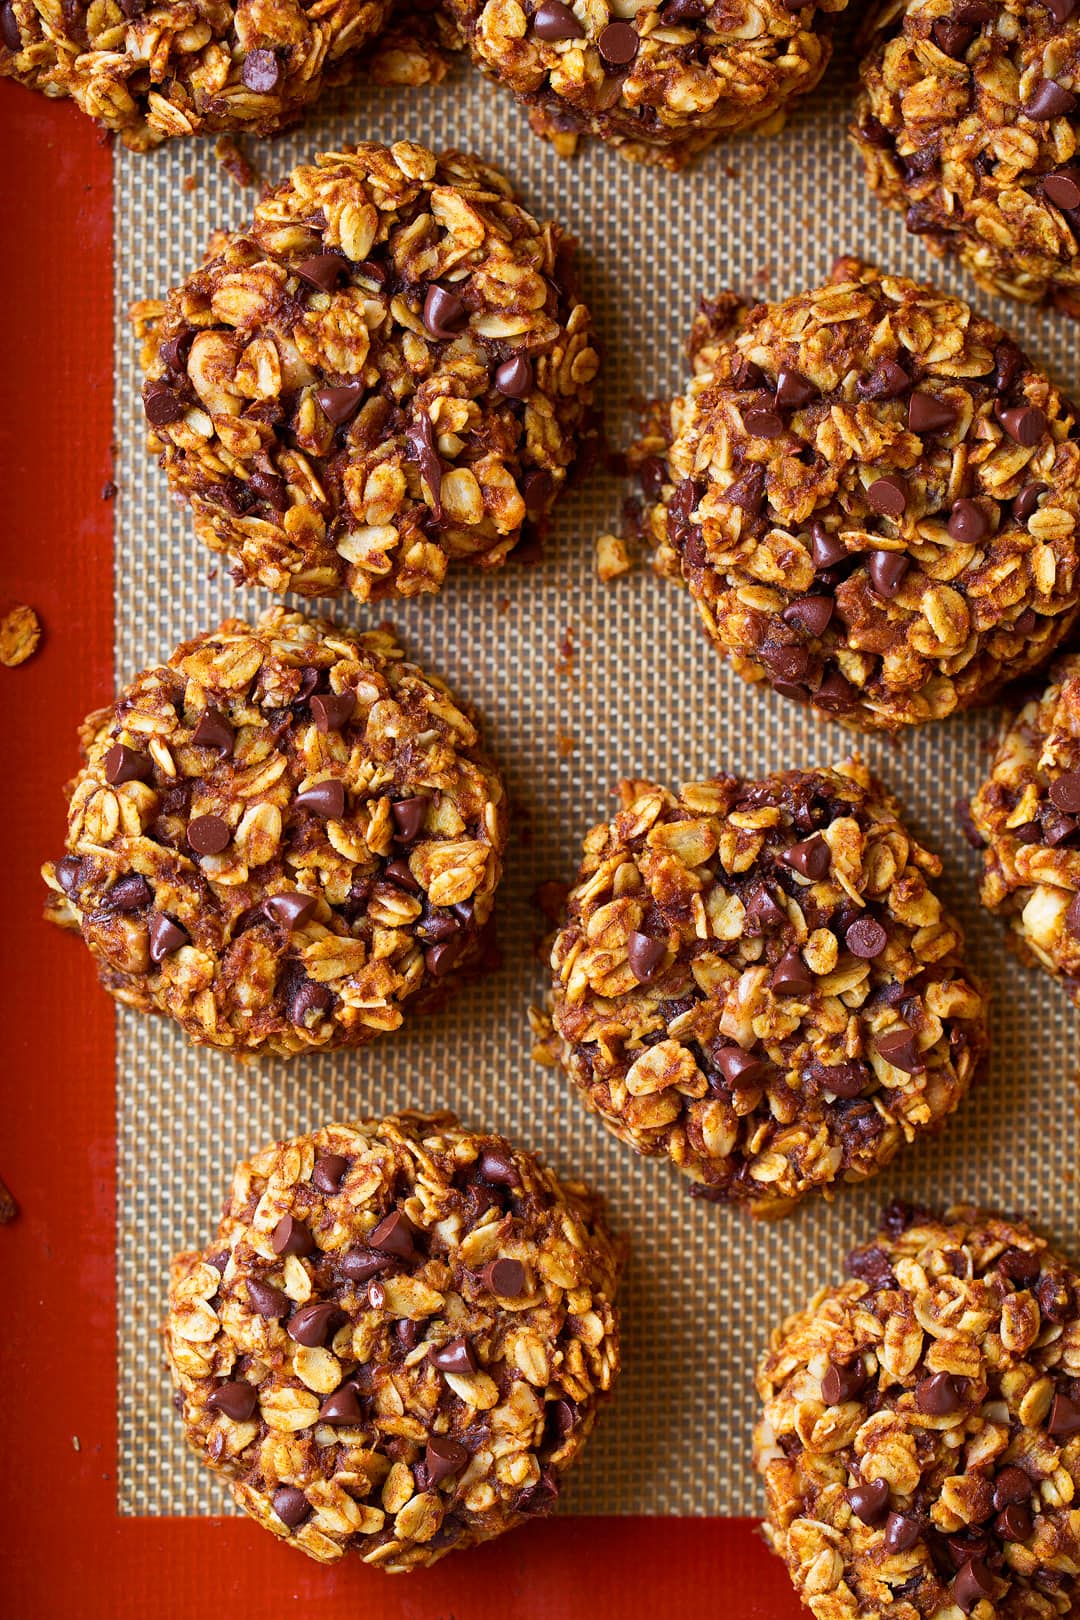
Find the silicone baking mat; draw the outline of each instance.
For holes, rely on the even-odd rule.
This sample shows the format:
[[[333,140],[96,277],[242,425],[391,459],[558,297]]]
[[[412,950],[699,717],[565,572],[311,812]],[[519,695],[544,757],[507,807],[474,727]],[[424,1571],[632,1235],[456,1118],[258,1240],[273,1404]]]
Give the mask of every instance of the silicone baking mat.
[[[954,827],[952,800],[978,781],[998,716],[986,713],[889,740],[858,738],[736,678],[716,660],[683,590],[654,578],[646,565],[606,586],[595,575],[594,537],[618,525],[624,486],[596,475],[564,499],[540,564],[511,563],[498,575],[454,572],[440,596],[368,609],[326,607],[351,623],[394,622],[411,656],[442,674],[477,711],[509,786],[515,824],[497,909],[502,966],[446,1007],[355,1055],[246,1063],[189,1047],[171,1025],[121,1012],[118,1035],[119,1512],[140,1515],[222,1512],[226,1495],[182,1448],[160,1355],[158,1332],[170,1254],[211,1234],[234,1160],[277,1136],[399,1106],[453,1107],[465,1121],[501,1129],[599,1187],[632,1248],[623,1294],[625,1373],[566,1501],[576,1512],[736,1515],[760,1508],[747,1450],[754,1411],[753,1366],[773,1323],[841,1269],[845,1251],[872,1232],[878,1207],[893,1195],[936,1202],[968,1197],[1031,1213],[1063,1241],[1078,1231],[1077,1018],[1056,986],[1016,963],[974,899],[977,859]],[[533,1063],[526,1007],[544,997],[543,920],[530,901],[538,882],[572,876],[584,832],[613,809],[612,787],[623,774],[680,783],[722,768],[745,773],[835,761],[856,747],[896,790],[916,831],[946,858],[944,893],[965,921],[972,963],[993,989],[993,1072],[939,1137],[905,1153],[882,1177],[768,1225],[695,1201],[667,1163],[645,1163],[615,1142],[554,1073]],[[631,165],[596,143],[566,162],[530,133],[523,111],[462,63],[443,85],[414,92],[346,89],[289,137],[251,147],[264,183],[280,180],[294,163],[347,140],[412,138],[438,148],[469,148],[506,169],[533,213],[557,217],[578,237],[580,274],[604,348],[601,404],[612,444],[627,442],[638,400],[672,391],[684,376],[684,339],[699,299],[727,286],[755,296],[784,296],[822,277],[843,250],[959,289],[1005,324],[1067,386],[1075,373],[1080,332],[1060,317],[999,305],[936,260],[865,196],[858,159],[846,136],[855,74],[845,36],[825,82],[775,139],[729,141],[683,175]],[[211,228],[245,224],[256,197],[227,176],[205,141],[115,157],[117,528],[115,622],[118,679],[169,654],[176,642],[230,614],[254,615],[270,598],[231,583],[225,566],[194,543],[186,512],[169,503],[163,474],[145,454],[139,378],[125,314],[130,300],[162,293],[198,261]]]

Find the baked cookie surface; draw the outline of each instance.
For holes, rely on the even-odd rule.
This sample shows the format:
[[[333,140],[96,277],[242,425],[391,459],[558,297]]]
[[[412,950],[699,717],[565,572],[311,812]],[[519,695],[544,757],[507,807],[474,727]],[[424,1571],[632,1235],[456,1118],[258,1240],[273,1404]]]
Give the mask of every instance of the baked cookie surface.
[[[443,684],[408,663],[385,629],[361,634],[276,608],[253,627],[234,619],[180,647],[167,664],[142,673],[124,688],[113,706],[88,717],[81,738],[85,763],[70,788],[66,855],[45,867],[50,919],[82,933],[106,989],[125,1005],[168,1014],[197,1042],[245,1053],[355,1047],[400,1026],[407,1012],[430,1002],[481,957],[507,833],[507,809],[500,778],[481,753],[476,727]]]

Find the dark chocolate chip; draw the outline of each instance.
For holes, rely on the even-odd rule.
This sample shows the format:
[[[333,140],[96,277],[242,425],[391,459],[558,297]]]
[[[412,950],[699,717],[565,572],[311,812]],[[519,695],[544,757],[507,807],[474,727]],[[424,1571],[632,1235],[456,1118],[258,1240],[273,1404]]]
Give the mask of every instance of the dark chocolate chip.
[[[989,530],[989,522],[985,514],[975,501],[961,497],[954,503],[947,525],[948,535],[959,541],[974,544],[983,538]]]
[[[297,985],[290,995],[288,1006],[288,1015],[292,1023],[306,1026],[310,1012],[322,1014],[330,1010],[333,1003],[333,995],[327,986],[305,979]]]
[[[522,487],[522,495],[527,513],[537,513],[545,510],[553,498],[555,490],[555,483],[550,473],[545,469],[538,469],[528,474]]]
[[[1006,1278],[1022,1288],[1026,1288],[1038,1278],[1041,1268],[1039,1259],[1037,1255],[1016,1247],[1012,1247],[1004,1250],[997,1263],[998,1268]]]
[[[797,949],[793,948],[782,956],[774,967],[770,981],[772,989],[777,995],[805,997],[813,990],[813,979]]]
[[[729,504],[738,507],[750,516],[755,516],[759,514],[764,503],[766,478],[764,467],[754,462],[744,470],[724,491],[720,492],[720,498]]]
[[[309,699],[309,709],[318,731],[323,734],[340,732],[355,712],[356,702],[355,692],[315,694]]]
[[[450,339],[459,333],[467,321],[468,313],[465,305],[455,294],[437,284],[431,284],[426,292],[422,314],[423,324],[430,334],[437,339]]]
[[[336,1193],[340,1190],[340,1185],[348,1167],[348,1161],[343,1155],[327,1154],[317,1159],[313,1167],[311,1179],[313,1185],[320,1191],[328,1195]]]
[[[486,1182],[492,1185],[513,1188],[520,1185],[520,1176],[509,1151],[501,1147],[496,1146],[482,1149],[477,1166],[480,1177]]]
[[[421,1337],[421,1328],[418,1322],[403,1318],[395,1324],[394,1333],[398,1343],[405,1354],[411,1352],[419,1342]]]
[[[914,392],[909,400],[908,415],[908,427],[911,432],[921,435],[936,431],[947,430],[956,424],[958,412],[952,404],[928,393]]]
[[[274,1511],[283,1524],[291,1528],[297,1527],[307,1519],[312,1511],[303,1492],[298,1488],[291,1486],[280,1486],[273,1491],[271,1500]]]
[[[666,26],[675,26],[700,20],[706,15],[705,0],[667,0],[660,12],[661,21]]]
[[[887,1549],[893,1554],[908,1550],[918,1540],[921,1533],[918,1520],[893,1511],[889,1516],[885,1527],[884,1538]]]
[[[300,927],[310,919],[316,908],[317,902],[316,898],[298,891],[287,891],[272,896],[263,902],[263,911],[288,931]]]
[[[468,1339],[464,1336],[453,1339],[439,1348],[432,1348],[429,1352],[429,1357],[433,1365],[441,1371],[464,1376],[475,1373],[479,1370],[479,1363]]]
[[[904,553],[884,551],[872,551],[868,554],[867,569],[871,585],[877,594],[886,599],[892,600],[896,596],[911,565],[911,559]]]
[[[819,389],[806,377],[794,369],[786,367],[779,369],[775,394],[775,404],[782,409],[799,409],[819,397]]]
[[[597,41],[597,47],[602,59],[609,67],[616,69],[626,66],[636,57],[640,44],[640,38],[636,31],[628,22],[617,20],[608,24],[601,32]]]
[[[146,781],[150,776],[152,767],[149,757],[122,744],[115,744],[106,753],[103,761],[106,780],[111,786],[119,786],[131,781]]]
[[[144,877],[138,874],[130,873],[120,878],[112,887],[105,898],[108,904],[117,911],[130,912],[138,910],[150,903],[153,897],[152,892]]]
[[[864,960],[875,960],[887,946],[888,938],[887,931],[880,922],[870,916],[863,916],[854,921],[847,929],[844,937],[847,948],[855,956]]]
[[[394,824],[394,837],[397,842],[407,847],[415,843],[422,833],[429,801],[427,797],[422,795],[416,795],[391,803],[391,813]]]
[[[356,413],[362,403],[365,389],[363,382],[357,381],[337,386],[329,386],[317,389],[315,393],[316,400],[329,421],[335,426],[339,426],[350,420]]]
[[[810,839],[794,844],[781,854],[780,859],[799,874],[813,881],[819,881],[829,874],[831,863],[831,852],[828,844],[820,834],[815,834]]]
[[[753,436],[768,440],[777,439],[784,432],[784,422],[778,413],[765,407],[755,407],[746,410],[743,414],[743,421],[747,432]]]
[[[463,1445],[451,1439],[440,1436],[432,1436],[426,1447],[424,1460],[429,1480],[433,1485],[461,1471],[469,1461],[469,1453]],[[547,0],[548,7],[558,5],[560,0]],[[567,9],[559,5],[560,10]]]
[[[235,743],[235,731],[228,721],[217,709],[207,709],[200,718],[192,735],[191,741],[195,746],[204,747],[217,752],[223,758],[232,757]]]
[[[322,254],[305,259],[296,269],[296,273],[304,280],[321,291],[328,292],[333,291],[349,272],[349,262],[338,254]]]
[[[812,697],[813,704],[827,712],[838,713],[847,713],[857,704],[857,695],[854,688],[837,670],[825,677]]]
[[[259,1279],[250,1278],[245,1281],[250,1307],[257,1315],[278,1320],[290,1310],[290,1301],[282,1290]]]
[[[1076,96],[1062,86],[1051,79],[1043,78],[1038,84],[1030,102],[1021,109],[1028,118],[1038,122],[1048,122],[1057,118],[1066,116],[1076,106]]]
[[[294,801],[297,807],[308,811],[324,820],[340,819],[345,812],[346,798],[344,784],[337,778],[327,778],[310,786],[297,794]]]
[[[755,1088],[763,1082],[768,1071],[765,1063],[757,1056],[735,1045],[723,1047],[716,1051],[714,1060],[723,1077],[733,1089],[746,1089]]]
[[[387,864],[383,871],[383,878],[408,893],[417,895],[422,892],[421,887],[414,878],[407,863],[404,859],[398,859]]]
[[[1048,792],[1051,802],[1061,811],[1071,813],[1080,812],[1080,770],[1062,774],[1050,783]]]
[[[501,364],[496,370],[494,376],[494,384],[496,391],[508,398],[520,400],[526,398],[532,390],[534,379],[531,363],[526,356],[518,354]]]
[[[356,1427],[364,1422],[364,1413],[355,1386],[347,1381],[324,1400],[319,1408],[319,1419],[326,1424]]]
[[[188,329],[161,343],[159,347],[159,355],[169,369],[177,373],[183,373],[186,369],[187,359],[196,335],[193,329]]]
[[[815,571],[822,572],[848,560],[849,555],[839,535],[830,535],[822,522],[816,520],[811,526],[811,554]]]
[[[178,421],[185,416],[186,407],[179,395],[165,382],[161,380],[146,382],[143,389],[143,404],[146,417],[151,426],[162,427]]]
[[[865,1368],[861,1360],[857,1359],[846,1364],[830,1362],[821,1381],[821,1396],[828,1406],[835,1406],[850,1401],[864,1389],[867,1380]]]
[[[961,1567],[953,1583],[953,1595],[957,1604],[965,1613],[969,1613],[982,1598],[991,1597],[995,1591],[994,1579],[980,1558],[971,1558]]]
[[[251,474],[248,482],[250,490],[277,512],[284,513],[288,508],[287,487],[284,479],[276,474],[256,468]]]
[[[1025,525],[1038,508],[1039,499],[1047,490],[1048,486],[1038,483],[1033,483],[1024,487],[1012,501],[1012,513],[1017,522]]]
[[[807,595],[795,599],[783,610],[782,617],[785,623],[799,628],[810,637],[820,637],[831,622],[835,606],[833,597],[825,595]]]
[[[206,1406],[213,1410],[222,1412],[234,1422],[244,1422],[254,1414],[258,1404],[257,1392],[251,1384],[243,1380],[231,1380],[218,1385],[207,1398]]]
[[[437,979],[449,974],[458,964],[466,943],[459,938],[445,941],[431,945],[425,950],[424,959],[426,969]]]
[[[221,853],[230,844],[231,836],[229,828],[223,819],[213,814],[208,814],[194,818],[189,822],[187,830],[187,840],[192,850],[201,855],[213,855]]]
[[[525,1269],[520,1261],[507,1257],[500,1257],[486,1264],[482,1273],[482,1279],[486,1288],[495,1295],[509,1299],[518,1299],[526,1293],[527,1281]]]
[[[1068,1396],[1059,1391],[1054,1396],[1048,1420],[1048,1433],[1056,1438],[1067,1438],[1080,1432],[1080,1404]]]
[[[20,52],[22,48],[21,33],[18,21],[11,0],[6,0],[0,8],[0,39],[5,47],[12,52]]]
[[[1050,201],[1063,210],[1071,210],[1080,206],[1080,185],[1075,174],[1059,172],[1043,176],[1042,187],[1044,194]]]
[[[652,982],[659,972],[667,952],[667,940],[652,938],[635,930],[628,936],[627,951],[629,965],[634,976],[639,983],[646,984]]]
[[[998,411],[998,420],[1008,436],[1026,449],[1037,445],[1045,432],[1047,424],[1045,415],[1041,409],[1031,406],[1020,406]]]
[[[856,392],[862,397],[869,400],[891,400],[900,396],[911,386],[911,379],[906,371],[895,360],[886,360],[878,363],[868,377],[856,381]]]
[[[948,1415],[961,1409],[964,1404],[964,1397],[956,1379],[951,1373],[939,1372],[928,1375],[919,1381],[915,1389],[915,1402],[918,1409],[925,1413],[937,1416]]]
[[[887,1514],[890,1491],[888,1481],[879,1477],[865,1484],[849,1489],[847,1494],[852,1510],[863,1523],[874,1526]]]
[[[310,1255],[315,1249],[314,1240],[307,1226],[287,1213],[278,1222],[271,1235],[271,1244],[276,1254],[303,1256]]]
[[[305,1304],[292,1314],[287,1324],[287,1333],[297,1343],[309,1349],[324,1346],[330,1334],[332,1322],[342,1314],[337,1305],[332,1302],[321,1301]]]
[[[148,925],[149,953],[152,961],[157,965],[168,955],[189,943],[189,936],[186,930],[165,914],[154,912],[150,917]]]
[[[1008,1465],[995,1476],[993,1484],[993,1504],[995,1509],[1000,1510],[1012,1505],[1026,1502],[1032,1494],[1033,1486],[1030,1477],[1023,1469],[1013,1465]]]
[[[373,1280],[368,1284],[367,1293],[367,1299],[369,1307],[374,1310],[380,1310],[386,1305],[386,1293],[384,1285],[379,1280]]]
[[[404,1261],[410,1261],[417,1258],[416,1240],[416,1230],[403,1212],[395,1210],[382,1219],[368,1235],[368,1243],[371,1248],[378,1249]]]
[[[244,85],[255,94],[270,94],[277,86],[281,77],[281,66],[274,52],[267,49],[258,48],[248,53],[244,59],[241,68],[241,78]]]
[[[1066,928],[1073,937],[1080,937],[1080,894],[1076,894],[1066,910],[1064,921]]]
[[[954,59],[962,57],[975,37],[975,29],[949,19],[941,19],[933,24],[931,32],[934,41],[944,54]]]
[[[520,1492],[515,1505],[519,1512],[530,1514],[540,1513],[548,1511],[557,1499],[559,1492],[558,1479],[547,1469],[541,1471],[540,1481]]]
[[[924,1067],[916,1046],[914,1033],[908,1027],[900,1027],[878,1037],[876,1044],[879,1055],[891,1065],[907,1073],[915,1073]]]
[[[339,1269],[349,1280],[359,1283],[366,1282],[393,1264],[393,1257],[384,1252],[377,1252],[365,1247],[358,1246],[349,1250],[340,1258]]]
[[[70,897],[76,893],[79,887],[81,863],[77,858],[70,856],[64,856],[56,863],[55,872],[57,880],[63,892]]]
[[[866,490],[866,498],[871,510],[896,520],[900,518],[906,509],[909,492],[906,480],[898,475],[889,474],[874,480]]]
[[[1031,1535],[1034,1527],[1033,1517],[1030,1510],[1023,1504],[1015,1503],[1004,1508],[997,1516],[994,1523],[994,1528],[1000,1539],[1020,1542],[1026,1541]]]
[[[1055,21],[1060,24],[1066,22],[1076,11],[1078,0],[1041,0]]]

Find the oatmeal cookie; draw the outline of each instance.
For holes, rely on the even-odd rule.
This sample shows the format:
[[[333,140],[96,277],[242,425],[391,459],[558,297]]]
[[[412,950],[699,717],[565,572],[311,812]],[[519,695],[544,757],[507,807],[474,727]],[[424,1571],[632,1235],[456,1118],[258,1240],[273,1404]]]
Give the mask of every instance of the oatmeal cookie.
[[[1075,111],[1080,93],[1080,18],[1073,0],[887,0],[869,31],[853,132],[863,157],[868,182],[881,201],[904,212],[908,229],[922,236],[935,252],[957,256],[985,287],[1025,300],[1052,299],[1070,314],[1080,314],[1080,172]]]
[[[443,683],[407,662],[386,628],[361,634],[276,608],[253,627],[233,619],[181,646],[167,664],[138,674],[110,707],[88,716],[80,734],[85,763],[70,787],[66,855],[44,867],[50,920],[82,932],[106,989],[125,1005],[171,1015],[194,1041],[243,1053],[355,1047],[401,1025],[408,1007],[423,1007],[481,958],[507,833],[507,807],[499,776],[480,752],[477,728]]]
[[[446,1113],[335,1125],[272,1146],[237,1168],[221,1225],[204,1252],[181,1253],[173,1263],[165,1344],[188,1444],[227,1482],[236,1502],[268,1530],[323,1563],[350,1552],[388,1571],[405,1571],[491,1538],[553,1507],[564,1474],[576,1463],[619,1369],[619,1323],[613,1302],[620,1257],[597,1201],[582,1184],[565,1182],[497,1134],[468,1132]]]
[[[838,770],[791,771],[754,782],[727,775],[684,786],[678,795],[649,782],[623,783],[617,818],[592,830],[553,950],[553,1045],[569,1077],[615,1133],[646,1156],[666,1155],[693,1179],[698,1196],[748,1204],[755,1213],[782,1214],[805,1193],[871,1175],[908,1142],[952,1113],[979,1070],[986,1043],[984,998],[962,961],[963,936],[930,885],[941,872],[941,860],[912,840],[889,793],[855,762]]]
[[[390,0],[259,0],[82,0],[4,0],[0,7],[0,72],[52,97],[71,97],[85,113],[116,133],[134,150],[146,151],[168,138],[202,132],[238,132],[269,135],[296,121],[327,85],[348,77],[355,68],[357,52],[376,36],[390,13]]]
[[[471,55],[487,73],[510,86],[529,111],[531,125],[565,153],[573,152],[580,132],[609,140],[631,158],[678,168],[721,136],[752,129],[771,134],[782,128],[787,103],[817,86],[831,55],[830,25],[849,0],[732,0],[710,5],[706,0],[584,0],[572,7],[557,0],[447,0],[447,9]]]
[[[1046,690],[1008,718],[988,776],[971,801],[971,821],[985,845],[980,897],[985,908],[1008,919],[1022,956],[1061,977],[1072,1000],[1080,1006],[1080,654],[1063,657],[1052,669]]]
[[[313,597],[350,593],[359,601],[437,591],[452,559],[465,559],[489,568],[502,563],[528,524],[540,533],[576,452],[598,363],[587,309],[572,289],[568,241],[554,223],[539,223],[516,203],[503,176],[471,157],[400,143],[347,147],[302,166],[258,204],[250,231],[217,239],[211,256],[165,302],[136,305],[136,321],[146,328],[144,406],[170,485],[192,504],[197,534],[213,549],[229,554],[236,579]]]
[[[856,1249],[847,1261],[848,1281],[821,1291],[775,1333],[756,1380],[764,1411],[754,1437],[754,1461],[766,1483],[766,1538],[785,1562],[799,1596],[820,1620],[1043,1620],[1072,1613],[1080,1554],[1080,1516],[1074,1502],[1080,1478],[1080,1273],[1025,1224],[963,1206],[938,1216],[893,1205],[876,1243]]]
[[[896,730],[989,700],[1008,679],[1037,667],[1064,637],[1077,618],[1080,454],[1072,405],[1002,330],[957,299],[845,258],[825,286],[745,312],[724,301],[694,328],[694,379],[671,407],[666,458],[638,457],[649,499],[646,523],[662,568],[682,574],[708,633],[742,675],[862,728]]]

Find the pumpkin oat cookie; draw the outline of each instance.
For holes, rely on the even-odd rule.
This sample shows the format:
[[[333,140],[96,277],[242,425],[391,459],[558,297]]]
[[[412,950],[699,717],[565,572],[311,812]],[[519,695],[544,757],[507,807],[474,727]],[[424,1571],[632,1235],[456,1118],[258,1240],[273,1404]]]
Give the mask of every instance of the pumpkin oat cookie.
[[[764,1409],[754,1437],[754,1460],[767,1488],[766,1538],[785,1562],[799,1596],[819,1620],[1045,1620],[1074,1612],[1080,1551],[1080,1273],[1023,1222],[961,1206],[939,1216],[894,1204],[887,1212],[877,1242],[854,1250],[847,1263],[848,1281],[822,1290],[775,1332],[756,1379]]]
[[[856,763],[839,770],[790,771],[755,782],[724,775],[671,792],[647,781],[623,783],[619,815],[593,829],[550,956],[554,982],[550,1023],[536,1014],[541,1057],[556,1057],[587,1103],[620,1138],[647,1156],[667,1156],[691,1178],[696,1196],[744,1204],[757,1214],[784,1214],[803,1195],[874,1174],[908,1141],[939,1124],[955,1109],[980,1070],[987,1043],[983,993],[963,964],[961,932],[932,888],[942,864],[904,829],[894,799]]]
[[[250,231],[216,237],[206,262],[164,301],[138,304],[132,314],[146,334],[144,406],[169,482],[191,505],[199,538],[231,558],[235,579],[314,597],[348,593],[360,601],[438,591],[454,559],[492,568],[502,563],[528,527],[540,535],[579,446],[598,365],[587,309],[574,292],[568,241],[556,224],[538,222],[517,203],[505,178],[473,157],[404,144],[348,146],[299,167],[258,204]]]
[[[613,1301],[621,1258],[596,1198],[581,1184],[565,1182],[499,1135],[464,1131],[452,1115],[407,1115],[333,1126],[273,1146],[237,1167],[220,1229],[204,1251],[179,1254],[173,1264],[165,1343],[187,1442],[226,1481],[237,1503],[268,1530],[322,1563],[351,1552],[386,1571],[410,1570],[487,1539],[552,1509],[565,1473],[575,1465],[619,1370],[619,1321]]]
[[[67,854],[44,867],[50,920],[82,933],[106,989],[125,1005],[172,1016],[193,1041],[242,1053],[358,1047],[440,997],[462,971],[480,964],[507,834],[507,805],[499,776],[481,753],[477,728],[443,683],[408,662],[386,629],[361,634],[278,608],[253,627],[233,619],[181,646],[167,664],[139,673],[111,706],[89,716],[81,732],[84,765],[69,788]]]
[[[844,258],[824,285],[748,311],[729,296],[706,308],[691,334],[694,377],[663,423],[634,449],[647,497],[646,528],[663,570],[683,577],[711,638],[741,674],[856,727],[896,730],[988,701],[1010,679],[1043,663],[1072,627],[1080,605],[1080,452],[1073,406],[1003,331],[959,299]]]

